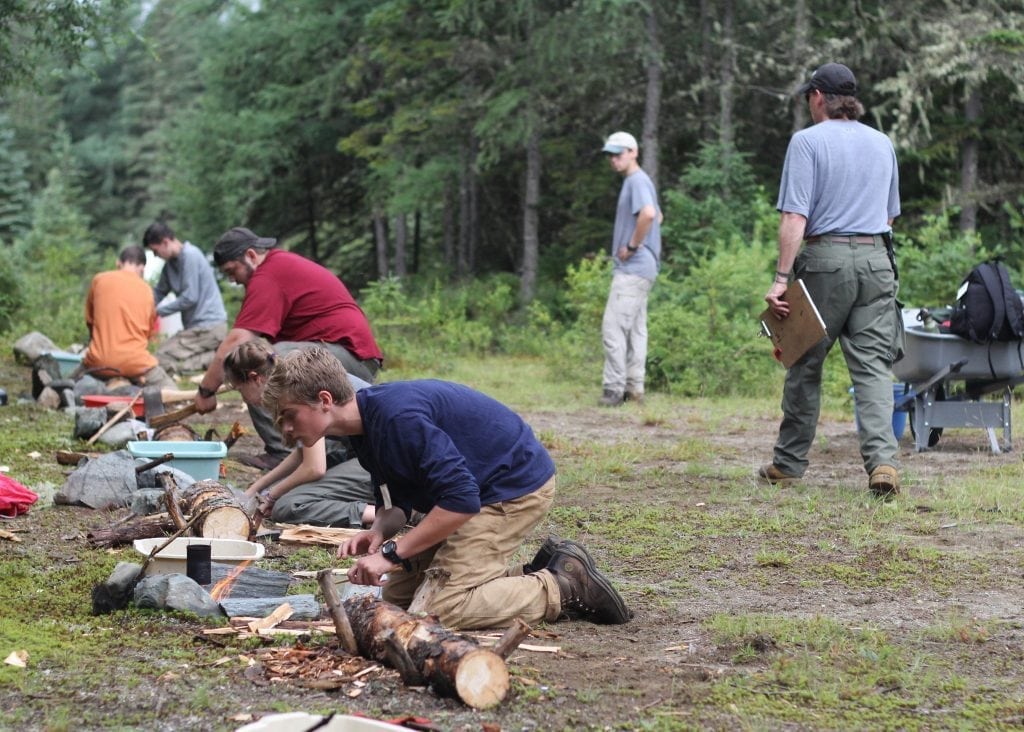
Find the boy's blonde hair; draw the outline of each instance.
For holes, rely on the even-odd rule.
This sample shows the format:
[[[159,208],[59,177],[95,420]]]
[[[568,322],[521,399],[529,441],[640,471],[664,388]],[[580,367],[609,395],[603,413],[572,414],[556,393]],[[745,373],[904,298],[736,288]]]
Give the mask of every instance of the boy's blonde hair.
[[[355,391],[341,362],[326,349],[319,345],[292,351],[279,358],[264,389],[263,404],[276,418],[282,401],[296,401],[313,405],[319,402],[318,394],[322,391],[328,391],[337,405],[348,403],[354,396]]]

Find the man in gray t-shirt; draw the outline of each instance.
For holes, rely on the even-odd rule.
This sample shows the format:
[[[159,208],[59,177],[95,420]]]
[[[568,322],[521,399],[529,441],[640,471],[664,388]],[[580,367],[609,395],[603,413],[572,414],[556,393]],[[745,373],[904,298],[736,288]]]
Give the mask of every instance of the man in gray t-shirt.
[[[154,290],[158,316],[165,317],[180,312],[183,329],[161,344],[156,353],[159,363],[169,372],[178,374],[205,371],[217,348],[227,335],[226,312],[213,268],[202,251],[190,243],[179,241],[170,226],[157,222],[148,227],[143,236],[143,245],[166,262]],[[174,293],[176,298],[168,302],[162,302],[169,293]]]
[[[758,474],[772,484],[801,477],[808,466],[807,456],[814,439],[819,412],[823,364],[832,345],[839,340],[854,386],[861,452],[871,491],[883,499],[899,492],[898,445],[892,428],[893,398],[891,366],[902,348],[902,319],[896,299],[897,285],[889,246],[892,222],[900,213],[897,162],[891,141],[882,133],[856,121],[864,114],[853,73],[843,64],[829,63],[819,68],[799,92],[806,97],[814,125],[795,134],[787,149],[777,207],[781,213],[776,279],[764,299],[775,314],[786,318],[790,307],[783,297],[792,276],[802,280],[825,323],[827,336],[787,370],[782,404],[783,417],[771,464],[761,467]]]
[[[624,178],[618,201],[612,237],[613,280],[602,322],[602,337],[605,353],[601,406],[619,406],[627,399],[643,401],[647,339],[647,298],[660,266],[661,252],[660,226],[663,218],[653,183],[637,162],[638,147],[635,138],[627,132],[615,132],[608,138],[602,150],[608,156],[611,167]]]

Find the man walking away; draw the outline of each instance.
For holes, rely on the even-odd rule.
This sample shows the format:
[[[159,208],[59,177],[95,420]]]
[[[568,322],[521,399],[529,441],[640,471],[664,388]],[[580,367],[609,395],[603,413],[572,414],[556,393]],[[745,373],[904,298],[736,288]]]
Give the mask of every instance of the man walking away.
[[[777,206],[781,214],[776,279],[764,299],[779,318],[789,315],[789,305],[782,299],[791,276],[803,280],[825,323],[827,336],[787,371],[782,402],[783,417],[771,464],[761,467],[758,474],[771,483],[797,479],[805,473],[819,415],[822,372],[825,358],[838,338],[856,391],[860,448],[871,491],[881,498],[899,493],[898,445],[892,429],[893,396],[891,367],[902,347],[902,326],[896,299],[897,285],[891,253],[891,224],[900,211],[897,162],[893,146],[887,136],[857,121],[865,112],[857,97],[857,83],[851,70],[842,64],[829,63],[817,69],[799,93],[805,96],[814,125],[793,135],[786,154]]]

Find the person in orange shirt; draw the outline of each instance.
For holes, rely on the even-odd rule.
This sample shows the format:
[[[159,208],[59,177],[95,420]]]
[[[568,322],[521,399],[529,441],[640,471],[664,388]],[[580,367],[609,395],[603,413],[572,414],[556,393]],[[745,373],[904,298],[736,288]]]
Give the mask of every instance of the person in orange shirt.
[[[116,377],[126,378],[136,385],[154,386],[162,388],[175,388],[176,384],[158,364],[157,358],[148,350],[149,342],[156,332],[157,318],[152,290],[142,277],[145,264],[145,252],[140,246],[130,246],[120,253],[116,270],[100,273],[93,278],[85,305],[85,319],[90,331],[90,342],[82,360],[81,371],[104,381]]]

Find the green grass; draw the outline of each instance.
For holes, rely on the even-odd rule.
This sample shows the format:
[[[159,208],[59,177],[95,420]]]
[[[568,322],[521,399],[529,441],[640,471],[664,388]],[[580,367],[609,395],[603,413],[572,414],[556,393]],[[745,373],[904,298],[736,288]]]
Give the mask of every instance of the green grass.
[[[595,386],[559,383],[538,358],[459,360],[440,370],[388,369],[387,380],[438,375],[475,386],[528,415],[559,465],[559,493],[552,511],[520,553],[528,561],[543,535],[552,533],[585,542],[599,566],[639,612],[637,624],[614,629],[549,626],[565,649],[565,657],[517,660],[512,665],[513,696],[488,719],[506,728],[669,730],[710,729],[1007,729],[1020,726],[1024,711],[1020,570],[1024,563],[1019,538],[1024,527],[1024,464],[1014,456],[991,457],[981,432],[967,434],[979,450],[959,449],[957,469],[935,470],[928,455],[907,457],[905,494],[884,505],[867,496],[862,472],[832,474],[828,462],[843,449],[841,436],[819,442],[816,473],[787,488],[758,485],[752,472],[765,456],[745,448],[743,439],[777,424],[777,394],[758,400],[704,400],[649,393],[646,404],[610,411],[597,408]],[[48,543],[0,543],[0,648],[28,650],[29,670],[0,665],[0,728],[81,729],[144,729],[151,724],[158,694],[174,696],[178,722],[198,728],[231,729],[228,719],[239,711],[338,710],[341,700],[277,685],[264,690],[240,680],[246,656],[262,646],[252,641],[224,649],[194,640],[205,624],[191,617],[129,610],[96,618],[89,613],[90,588],[132,551],[103,552],[85,548],[80,531],[105,519],[39,505],[68,538]],[[56,449],[75,448],[69,416],[28,406],[0,409],[0,462],[28,486],[61,485],[65,471],[49,458]],[[353,704],[384,717],[421,710],[445,729],[467,725],[457,706],[420,694],[414,706],[372,692]],[[318,569],[336,563],[330,551],[307,547],[264,564],[278,570]],[[826,404],[826,418],[853,422],[848,403]],[[624,668],[615,681],[590,672],[603,662]],[[631,680],[643,671],[658,681],[647,696]],[[684,637],[693,642],[692,655],[661,650]],[[231,700],[244,690],[246,705]]]

